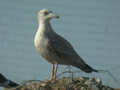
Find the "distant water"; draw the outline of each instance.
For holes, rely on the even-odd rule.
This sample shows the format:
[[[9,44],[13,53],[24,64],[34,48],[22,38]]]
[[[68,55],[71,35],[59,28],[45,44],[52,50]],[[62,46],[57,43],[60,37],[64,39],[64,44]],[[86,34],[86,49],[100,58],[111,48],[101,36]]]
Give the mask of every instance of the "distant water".
[[[47,79],[51,70],[52,66],[52,65],[47,62],[42,58],[41,58],[37,52],[34,47],[33,41],[38,24],[37,23],[37,12],[41,9],[46,8],[52,10],[61,17],[60,20],[53,20],[52,23],[55,30],[58,33],[64,37],[68,40],[69,40],[81,57],[85,59],[86,62],[95,68],[99,69],[103,69],[111,71],[118,80],[120,80],[120,28],[120,4],[119,6],[120,0],[64,0],[1,0],[0,3],[0,59],[0,72],[7,76],[9,78],[16,81],[35,79],[41,79],[39,80]],[[89,75],[81,72],[78,76],[85,75],[86,75],[94,77],[102,77],[104,81],[105,84],[115,87],[119,87],[120,89],[120,86],[115,84],[115,82],[106,74],[96,74],[94,73]],[[65,68],[63,66],[63,68],[59,70],[61,71]]]

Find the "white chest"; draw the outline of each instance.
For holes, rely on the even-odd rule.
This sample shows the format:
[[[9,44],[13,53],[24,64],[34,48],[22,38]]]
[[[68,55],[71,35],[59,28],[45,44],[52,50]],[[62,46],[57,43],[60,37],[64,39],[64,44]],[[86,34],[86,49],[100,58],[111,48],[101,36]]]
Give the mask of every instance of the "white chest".
[[[37,50],[41,55],[45,53],[47,50],[48,39],[47,39],[43,33],[38,30],[35,36],[34,40],[34,44]]]

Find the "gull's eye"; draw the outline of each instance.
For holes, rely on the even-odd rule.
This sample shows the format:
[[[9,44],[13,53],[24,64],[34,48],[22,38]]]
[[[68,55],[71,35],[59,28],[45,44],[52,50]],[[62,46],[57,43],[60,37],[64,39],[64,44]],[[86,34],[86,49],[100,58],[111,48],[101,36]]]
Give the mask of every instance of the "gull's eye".
[[[48,12],[44,12],[45,15],[48,15],[50,13]]]

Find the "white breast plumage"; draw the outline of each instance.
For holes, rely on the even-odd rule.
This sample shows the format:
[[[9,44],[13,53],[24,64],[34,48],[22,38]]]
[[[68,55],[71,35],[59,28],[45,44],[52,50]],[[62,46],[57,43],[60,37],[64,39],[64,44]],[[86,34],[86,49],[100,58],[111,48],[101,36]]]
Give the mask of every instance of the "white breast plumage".
[[[35,36],[34,40],[34,44],[37,50],[40,54],[41,56],[44,52],[45,53],[46,50],[45,50],[47,46],[48,40],[49,39],[45,38],[44,34],[39,32],[39,29]]]

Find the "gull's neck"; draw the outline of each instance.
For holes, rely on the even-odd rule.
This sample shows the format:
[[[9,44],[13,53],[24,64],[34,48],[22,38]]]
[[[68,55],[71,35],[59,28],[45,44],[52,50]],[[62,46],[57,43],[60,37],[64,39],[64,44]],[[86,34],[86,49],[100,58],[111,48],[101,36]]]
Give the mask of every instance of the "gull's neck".
[[[53,32],[49,19],[48,21],[44,20],[40,20],[39,22],[39,26],[38,29],[39,33],[46,34],[50,32]]]

